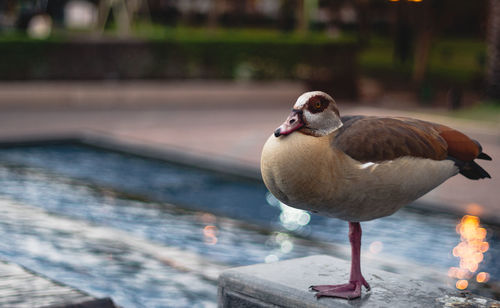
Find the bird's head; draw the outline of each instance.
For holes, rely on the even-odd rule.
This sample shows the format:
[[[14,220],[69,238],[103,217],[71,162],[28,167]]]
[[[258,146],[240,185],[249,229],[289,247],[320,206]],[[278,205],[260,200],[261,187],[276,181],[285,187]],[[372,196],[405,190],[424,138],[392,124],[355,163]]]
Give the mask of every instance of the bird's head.
[[[311,92],[306,92],[299,97],[294,105],[291,113],[283,124],[275,130],[274,134],[277,138],[282,135],[287,135],[297,130],[305,134],[315,136],[325,136],[335,131],[342,126],[342,124],[337,106],[335,102],[331,96],[321,91],[315,91]]]

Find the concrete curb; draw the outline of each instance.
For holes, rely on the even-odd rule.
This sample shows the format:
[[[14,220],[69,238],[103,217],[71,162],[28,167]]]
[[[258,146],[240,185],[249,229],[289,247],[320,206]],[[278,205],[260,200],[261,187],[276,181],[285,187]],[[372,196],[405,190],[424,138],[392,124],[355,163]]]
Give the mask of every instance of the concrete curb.
[[[233,307],[283,307],[294,308],[309,307],[313,308],[336,307],[480,307],[497,307],[500,302],[463,292],[459,292],[430,283],[406,278],[404,276],[364,267],[363,272],[372,289],[367,292],[364,287],[360,298],[348,301],[343,299],[329,298],[316,299],[313,292],[309,292],[309,286],[321,284],[335,284],[347,282],[349,273],[349,262],[321,254],[304,258],[290,260],[269,264],[261,264],[231,269],[223,272],[219,279],[218,299],[220,308]]]

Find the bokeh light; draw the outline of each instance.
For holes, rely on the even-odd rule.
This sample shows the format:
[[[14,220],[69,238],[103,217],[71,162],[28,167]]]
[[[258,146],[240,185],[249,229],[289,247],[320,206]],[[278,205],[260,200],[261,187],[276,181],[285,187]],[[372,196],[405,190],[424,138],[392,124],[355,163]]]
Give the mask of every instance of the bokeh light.
[[[460,290],[463,290],[467,288],[468,286],[468,281],[466,280],[458,280],[456,283],[456,288]]]
[[[310,214],[306,211],[299,209],[294,208],[287,205],[278,200],[271,194],[267,192],[266,199],[268,204],[274,207],[278,207],[281,211],[279,218],[279,223],[286,229],[292,231],[296,231],[300,229],[309,224],[311,218]]]
[[[480,226],[480,221],[479,217],[472,215],[465,215],[456,227],[456,231],[460,236],[461,242],[452,249],[452,255],[460,259],[459,264],[459,268],[455,267],[451,267],[448,272],[448,277],[459,279],[456,283],[456,289],[463,290],[468,287],[468,280],[472,278],[475,272],[479,269],[479,265],[484,259],[484,253],[488,251],[490,245],[485,240],[488,231]],[[489,278],[489,273],[482,272],[476,275],[476,282],[486,282]],[[477,212],[481,207],[476,204],[468,205],[469,212]]]
[[[476,281],[479,283],[484,283],[488,281],[490,277],[489,273],[485,272],[482,272],[478,273],[476,277]]]
[[[49,37],[52,31],[52,26],[53,22],[51,17],[46,14],[40,14],[33,17],[30,21],[27,27],[27,33],[29,37],[37,39],[45,39]]]
[[[204,240],[205,244],[209,245],[213,245],[217,244],[218,240],[217,235],[218,231],[217,227],[212,225],[207,225],[209,226],[205,226],[203,230]]]
[[[273,254],[269,254],[271,255],[266,256],[265,261],[267,263],[273,263],[279,261],[279,257]]]
[[[383,243],[379,241],[374,241],[369,245],[369,249],[370,253],[375,254],[376,254],[380,253],[383,249]]]

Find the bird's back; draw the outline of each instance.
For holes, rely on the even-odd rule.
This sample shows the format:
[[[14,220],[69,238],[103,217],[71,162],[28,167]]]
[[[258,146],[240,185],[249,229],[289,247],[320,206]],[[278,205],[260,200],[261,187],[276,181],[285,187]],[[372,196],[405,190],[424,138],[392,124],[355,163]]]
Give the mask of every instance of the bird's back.
[[[459,168],[460,173],[470,179],[490,178],[489,174],[476,163],[474,158],[492,160],[487,154],[483,153],[480,144],[459,131],[443,125],[411,118],[401,117],[381,117],[347,116],[342,118],[344,125],[339,130],[333,142],[335,146],[351,157],[361,162],[383,162],[406,156],[440,160],[450,159],[454,161]]]

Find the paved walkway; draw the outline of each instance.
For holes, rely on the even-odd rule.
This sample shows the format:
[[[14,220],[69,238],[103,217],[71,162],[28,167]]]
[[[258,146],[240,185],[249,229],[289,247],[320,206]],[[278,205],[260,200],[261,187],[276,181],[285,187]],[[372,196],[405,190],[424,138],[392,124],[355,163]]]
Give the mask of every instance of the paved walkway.
[[[222,159],[232,164],[258,168],[261,148],[267,138],[286,117],[293,102],[304,90],[300,84],[288,83],[244,84],[217,82],[164,83],[158,82],[130,82],[126,83],[93,82],[85,83],[0,83],[0,140],[10,140],[24,138],[58,136],[90,131],[140,145],[145,144],[162,149],[176,149],[204,157]],[[434,114],[430,111],[407,108],[403,111],[369,107],[346,102],[338,102],[342,114],[398,115],[416,117],[449,125],[463,131],[481,142],[485,151],[495,159],[491,162],[485,161],[479,162],[492,176],[493,180],[470,181],[458,175],[422,198],[422,206],[437,206],[447,211],[465,213],[469,204],[476,203],[481,215],[489,220],[500,221],[500,123],[488,123],[460,120]]]

